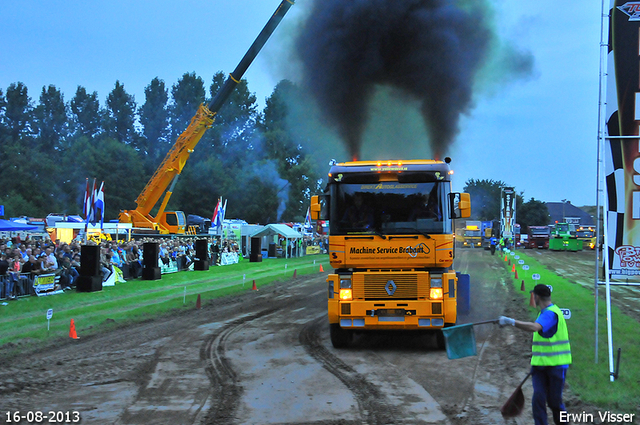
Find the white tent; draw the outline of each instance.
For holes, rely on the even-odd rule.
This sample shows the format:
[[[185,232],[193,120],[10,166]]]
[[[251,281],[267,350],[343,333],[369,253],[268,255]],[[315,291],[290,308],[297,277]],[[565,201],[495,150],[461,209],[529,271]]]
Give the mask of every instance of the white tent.
[[[286,242],[285,250],[284,254],[287,259],[288,257],[288,247],[290,243],[289,240],[291,239],[295,240],[299,239],[304,236],[287,225],[281,224],[268,224],[262,229],[255,233],[250,236],[253,237],[260,237],[280,235],[285,238]]]

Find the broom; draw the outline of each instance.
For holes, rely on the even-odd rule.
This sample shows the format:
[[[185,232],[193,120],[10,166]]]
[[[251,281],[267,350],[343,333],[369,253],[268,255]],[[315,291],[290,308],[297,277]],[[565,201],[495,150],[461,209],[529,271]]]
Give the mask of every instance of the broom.
[[[522,413],[524,406],[524,395],[522,391],[522,386],[531,375],[530,371],[520,384],[501,408],[500,410],[503,417],[508,418],[518,416]]]

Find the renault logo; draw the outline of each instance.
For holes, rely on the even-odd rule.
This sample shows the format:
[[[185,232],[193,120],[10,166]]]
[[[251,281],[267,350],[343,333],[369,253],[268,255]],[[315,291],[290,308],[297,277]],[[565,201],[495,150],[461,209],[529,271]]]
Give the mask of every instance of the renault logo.
[[[389,280],[386,285],[385,288],[386,292],[391,296],[394,294],[397,288],[397,287],[393,280]]]

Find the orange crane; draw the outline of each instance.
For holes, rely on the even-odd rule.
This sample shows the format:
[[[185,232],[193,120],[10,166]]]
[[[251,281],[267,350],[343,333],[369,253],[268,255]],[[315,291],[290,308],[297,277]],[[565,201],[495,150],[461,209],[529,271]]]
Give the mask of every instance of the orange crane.
[[[131,223],[134,228],[141,228],[153,230],[161,234],[178,234],[185,233],[186,221],[184,211],[169,211],[165,210],[178,178],[182,171],[189,157],[207,129],[213,124],[216,115],[240,81],[245,72],[294,2],[294,0],[283,0],[233,72],[229,76],[214,98],[207,105],[201,104],[186,130],[181,134],[136,200],[137,207],[132,210],[124,210],[119,213],[119,221],[123,223]],[[151,215],[152,210],[162,197],[162,201],[155,216]]]

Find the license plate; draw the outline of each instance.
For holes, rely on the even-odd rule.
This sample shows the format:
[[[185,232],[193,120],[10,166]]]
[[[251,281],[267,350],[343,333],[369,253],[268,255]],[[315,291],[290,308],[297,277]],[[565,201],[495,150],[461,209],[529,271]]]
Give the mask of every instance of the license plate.
[[[405,316],[405,309],[379,309],[375,311],[378,316]]]

